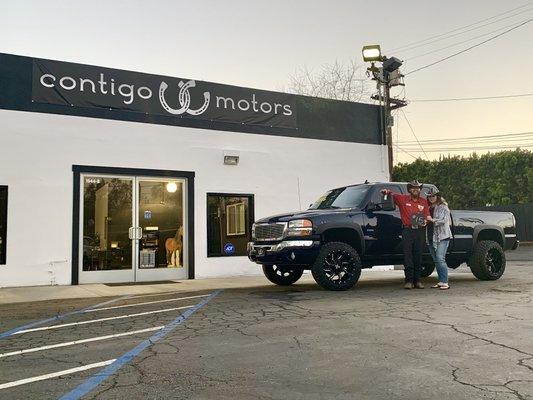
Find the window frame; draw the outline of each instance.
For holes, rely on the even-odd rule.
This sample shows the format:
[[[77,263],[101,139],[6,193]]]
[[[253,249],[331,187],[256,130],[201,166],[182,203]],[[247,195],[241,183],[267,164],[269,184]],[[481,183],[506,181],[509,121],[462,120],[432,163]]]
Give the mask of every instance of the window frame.
[[[244,234],[238,235],[226,235],[229,236],[245,236],[248,232],[251,241],[251,234],[252,226],[255,221],[255,195],[252,193],[237,193],[215,192],[206,192],[206,232],[210,231],[208,226],[209,222],[209,199],[211,196],[216,197],[246,197],[248,200],[248,226],[246,223],[246,214],[245,217],[245,230]],[[246,257],[246,255],[241,255],[223,254],[223,250],[220,254],[213,254],[209,253],[209,236],[206,239],[206,252],[208,258],[221,257]],[[244,204],[244,202],[239,203],[234,204]],[[226,224],[227,227],[228,220]]]
[[[7,235],[8,213],[8,185],[0,185],[0,191],[5,192],[5,211],[2,216],[0,214],[0,219],[4,220],[5,224],[4,225],[5,232],[0,232],[0,235],[4,238],[1,244],[0,253],[0,265],[6,265],[7,261]]]
[[[226,205],[226,236],[242,236],[246,235],[246,211],[244,214],[244,222],[242,227],[243,229],[242,231],[238,230],[240,223],[240,214],[236,211],[238,210],[238,206],[242,206],[243,210],[245,211],[245,202],[233,203],[235,204]],[[235,209],[235,221],[234,219],[235,232],[233,233],[230,232],[230,219],[228,218],[230,214],[229,211],[230,207]]]

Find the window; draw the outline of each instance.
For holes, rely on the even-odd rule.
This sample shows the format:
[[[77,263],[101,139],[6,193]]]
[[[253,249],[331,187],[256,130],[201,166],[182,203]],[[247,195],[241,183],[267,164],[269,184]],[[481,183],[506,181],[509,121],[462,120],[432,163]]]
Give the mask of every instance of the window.
[[[350,186],[332,190],[326,193],[310,206],[310,209],[323,209],[346,208],[351,208],[360,207],[361,203],[365,197],[370,187],[366,185],[357,185],[355,186]]]
[[[241,194],[207,193],[207,237],[208,257],[231,256],[246,256],[246,247],[248,242],[251,241],[251,225],[254,220],[254,208],[253,195],[249,194]]]
[[[0,264],[6,264],[7,235],[7,204],[8,190],[7,186],[0,186]]]
[[[227,235],[230,236],[245,235],[246,231],[245,222],[246,218],[246,214],[245,203],[244,202],[240,203],[232,204],[226,206],[227,226]]]

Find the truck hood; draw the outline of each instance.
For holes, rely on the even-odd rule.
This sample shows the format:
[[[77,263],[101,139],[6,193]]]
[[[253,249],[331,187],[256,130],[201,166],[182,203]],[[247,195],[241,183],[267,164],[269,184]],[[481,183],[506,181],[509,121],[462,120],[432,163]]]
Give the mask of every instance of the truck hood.
[[[359,210],[348,208],[340,208],[338,209],[317,209],[301,211],[298,211],[290,213],[280,214],[263,218],[256,221],[256,223],[269,223],[286,222],[290,220],[299,219],[312,219],[316,217],[320,217],[328,215],[340,214],[338,213],[344,214],[350,211],[357,211]]]

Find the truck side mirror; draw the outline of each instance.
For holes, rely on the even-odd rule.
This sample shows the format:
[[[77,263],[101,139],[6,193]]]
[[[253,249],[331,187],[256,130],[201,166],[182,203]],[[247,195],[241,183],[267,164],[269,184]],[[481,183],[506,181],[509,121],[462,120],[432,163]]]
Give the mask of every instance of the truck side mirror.
[[[383,209],[382,208],[380,204],[371,202],[367,205],[367,211],[371,212],[375,211],[379,211]]]

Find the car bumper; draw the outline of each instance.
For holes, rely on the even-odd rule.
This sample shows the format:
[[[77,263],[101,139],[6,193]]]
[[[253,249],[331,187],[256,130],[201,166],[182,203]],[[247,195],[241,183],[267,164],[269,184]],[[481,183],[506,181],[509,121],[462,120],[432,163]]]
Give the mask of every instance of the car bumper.
[[[265,244],[249,242],[247,246],[247,253],[250,260],[256,263],[264,265],[294,265],[309,266],[314,263],[319,251],[320,242],[311,240],[288,240],[273,244]]]

